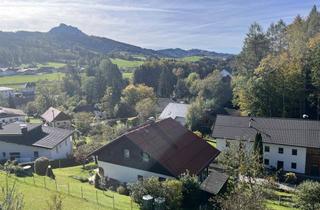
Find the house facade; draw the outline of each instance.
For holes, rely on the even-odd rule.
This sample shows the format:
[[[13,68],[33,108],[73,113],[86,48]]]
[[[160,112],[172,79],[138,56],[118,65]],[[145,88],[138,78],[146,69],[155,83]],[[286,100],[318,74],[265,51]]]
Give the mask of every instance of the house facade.
[[[22,110],[9,108],[4,107],[0,107],[0,123],[5,124],[11,123],[19,121],[20,122],[24,122],[25,120],[26,115]]]
[[[71,127],[71,120],[70,116],[69,116],[63,112],[55,108],[51,107],[45,112],[45,113],[41,115],[42,120],[43,118],[44,123],[48,125],[48,126],[60,128],[70,129]]]
[[[261,133],[263,141],[263,159],[265,167],[269,168],[282,169],[285,171],[314,176],[320,176],[320,121],[305,120],[299,119],[271,118],[242,117],[218,115],[214,127],[212,136],[217,140],[217,147],[220,151],[224,151],[233,144],[238,144],[242,142],[246,149],[250,150],[253,146],[255,137],[258,132]]]
[[[177,178],[187,170],[191,173],[199,176],[202,181],[208,176],[208,170],[210,163],[218,156],[219,151],[212,147],[204,140],[194,134],[179,123],[172,119],[168,118],[157,122],[151,122],[136,128],[119,137],[110,143],[102,147],[91,154],[97,161],[105,176],[122,182],[131,183],[141,179],[147,178],[153,176],[160,177],[158,179]]]
[[[9,97],[14,95],[14,90],[12,88],[6,87],[0,87],[0,97],[5,98],[5,99],[9,98]]]
[[[34,160],[39,157],[46,157],[51,160],[68,158],[68,156],[72,154],[72,131],[63,129],[49,127],[38,124],[22,124],[17,122],[1,126],[0,131],[0,160],[16,160],[19,162],[29,162]]]

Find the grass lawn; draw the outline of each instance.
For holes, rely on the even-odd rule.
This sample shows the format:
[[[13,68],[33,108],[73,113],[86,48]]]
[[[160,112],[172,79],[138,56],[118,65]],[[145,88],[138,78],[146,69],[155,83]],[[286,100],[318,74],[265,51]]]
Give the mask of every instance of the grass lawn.
[[[26,118],[30,120],[30,123],[35,124],[42,123],[42,120],[38,118],[30,117],[28,117]]]
[[[131,72],[123,72],[122,74],[123,78],[125,78],[131,80],[133,77],[133,73]]]
[[[294,199],[294,194],[292,193],[277,191],[275,191],[275,194],[279,196],[283,196],[282,201],[269,199],[270,200],[267,200],[266,204],[268,208],[268,209],[275,210],[296,210],[298,209],[291,206],[293,206],[292,199]],[[284,198],[291,198],[291,200],[286,199]]]
[[[116,58],[112,58],[111,60],[114,64],[118,65],[119,68],[131,68],[138,67],[144,63],[144,61],[140,61],[132,60],[134,61],[127,60]]]
[[[65,63],[55,62],[48,62],[46,63],[39,63],[35,64],[37,68],[46,67],[56,68],[60,68],[66,66],[66,64]],[[30,64],[22,64],[18,67],[22,68],[26,68],[30,66]]]
[[[83,183],[70,177],[75,175],[78,176],[88,177],[90,172],[82,170],[81,166],[71,167],[60,169],[54,169],[54,173],[56,176],[56,182],[50,179],[35,175],[34,177],[18,178],[12,176],[8,178],[9,183],[13,184],[15,179],[15,185],[18,192],[23,194],[25,206],[25,210],[40,210],[47,209],[47,203],[51,196],[59,192],[63,198],[63,209],[70,210],[77,210],[84,209],[88,210],[105,209],[113,209],[113,196],[114,198],[114,209],[121,210],[131,210],[131,198],[127,196],[124,196],[114,192],[97,190],[91,185],[87,183]],[[4,187],[6,183],[6,176],[4,173],[0,173],[0,186]],[[132,209],[139,209],[135,203],[132,203]],[[97,196],[98,200],[99,204],[97,202]]]
[[[57,72],[55,73],[42,74],[30,75],[18,75],[10,76],[0,77],[0,85],[2,86],[7,85],[5,86],[11,85],[16,86],[20,84],[23,84],[27,82],[36,82],[40,80],[46,80],[53,81],[61,79],[63,76],[64,78],[64,73]]]
[[[184,57],[180,59],[180,60],[188,62],[195,62],[200,60],[205,57],[201,56],[186,56],[188,57]]]

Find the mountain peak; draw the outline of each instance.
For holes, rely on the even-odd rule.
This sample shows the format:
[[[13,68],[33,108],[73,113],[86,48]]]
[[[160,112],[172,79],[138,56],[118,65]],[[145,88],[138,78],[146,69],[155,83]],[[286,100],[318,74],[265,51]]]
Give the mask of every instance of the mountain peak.
[[[77,28],[70,25],[67,25],[63,23],[62,23],[58,26],[53,28],[48,32],[52,34],[70,35],[84,35],[84,33],[82,31]]]

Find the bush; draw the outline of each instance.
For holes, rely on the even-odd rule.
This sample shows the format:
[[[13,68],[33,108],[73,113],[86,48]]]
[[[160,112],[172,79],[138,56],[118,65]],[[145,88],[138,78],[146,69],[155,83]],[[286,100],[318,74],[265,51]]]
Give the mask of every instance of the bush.
[[[4,165],[3,168],[5,171],[11,174],[14,174],[19,177],[23,177],[28,175],[21,166],[18,165],[16,161],[12,161],[8,160]]]
[[[297,182],[297,178],[295,173],[289,172],[285,174],[285,182],[291,184],[295,184]]]
[[[127,188],[123,186],[119,186],[116,191],[120,194],[123,195],[128,195],[129,194]]]
[[[305,181],[297,187],[297,205],[303,210],[313,210],[320,209],[320,184],[319,182],[311,181]]]
[[[200,203],[202,198],[201,197],[200,182],[199,182],[197,177],[195,176],[190,175],[189,172],[185,172],[180,178],[181,183],[182,181],[182,186],[183,202],[182,202],[185,207],[197,207]]]
[[[37,159],[36,160],[34,164],[34,169],[36,174],[41,176],[45,176],[47,174],[47,170],[49,165],[49,159],[45,157],[41,157]]]
[[[97,174],[95,174],[94,183],[95,188],[96,188],[100,189],[101,179],[101,177]]]

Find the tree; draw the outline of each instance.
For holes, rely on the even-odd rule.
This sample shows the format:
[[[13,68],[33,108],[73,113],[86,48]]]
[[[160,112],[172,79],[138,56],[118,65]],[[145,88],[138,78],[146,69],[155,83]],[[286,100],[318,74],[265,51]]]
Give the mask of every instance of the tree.
[[[155,113],[155,100],[154,100],[150,98],[145,98],[138,102],[137,103],[135,107],[136,112],[138,113],[138,117],[143,121],[144,121],[150,117],[152,117]]]
[[[238,72],[240,72],[245,75],[252,75],[252,74],[254,70],[259,64],[262,59],[269,53],[269,41],[261,26],[257,23],[253,23],[250,27],[247,35],[244,41],[244,44],[242,50],[239,55],[237,59],[238,59],[237,66]]]
[[[194,131],[197,130],[201,131],[201,121],[203,120],[204,116],[205,105],[203,99],[199,98],[197,98],[195,102],[191,103],[187,113],[186,120],[186,124],[188,127],[190,129]]]
[[[262,136],[260,132],[257,132],[256,137],[255,135],[254,147],[254,151],[256,155],[257,155],[259,160],[262,165],[263,163],[263,145]]]
[[[309,37],[309,38],[314,36],[318,33],[320,32],[320,14],[317,10],[317,9],[316,5],[314,5],[307,19],[306,20],[305,25],[305,29],[307,37]]]
[[[93,116],[89,113],[83,112],[79,112],[81,113],[75,113],[74,116],[74,121],[76,129],[81,132],[82,135],[87,135],[90,130],[90,125],[92,122],[92,120]]]
[[[115,116],[115,112],[114,107],[115,109],[116,104],[118,104],[120,100],[120,97],[117,95],[112,87],[108,87],[106,90],[104,95],[102,99],[101,98],[101,102],[102,112],[103,110],[106,114],[107,118],[111,118]]]
[[[135,107],[135,106],[139,100],[140,102],[142,99],[149,98],[153,100],[155,100],[155,94],[153,90],[153,88],[143,85],[128,85],[122,92],[122,101],[126,103],[131,106]]]
[[[96,149],[98,149],[100,146],[100,144],[96,142],[93,142],[93,143],[81,145],[76,148],[74,152],[74,157],[77,162],[81,164],[82,164],[83,168],[85,168],[85,165],[88,159],[88,155]]]
[[[311,181],[305,181],[297,187],[297,204],[301,210],[315,210],[320,209],[320,199],[319,201],[320,193],[320,184],[319,182]]]
[[[268,29],[266,34],[270,43],[270,51],[274,54],[278,54],[286,50],[287,48],[287,44],[286,29],[287,27],[283,20],[279,20],[276,24],[272,23]]]
[[[167,66],[163,65],[160,75],[159,80],[159,84],[157,89],[159,97],[170,97],[173,92],[174,88],[175,83],[176,85],[176,80],[175,76],[172,72]]]
[[[182,202],[183,206],[191,209],[195,207],[198,207],[201,201],[202,194],[201,193],[200,187],[200,183],[197,176],[191,175],[188,171],[186,172],[180,176],[180,180],[182,183],[182,190],[183,200]]]

